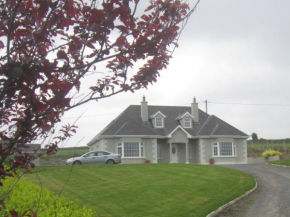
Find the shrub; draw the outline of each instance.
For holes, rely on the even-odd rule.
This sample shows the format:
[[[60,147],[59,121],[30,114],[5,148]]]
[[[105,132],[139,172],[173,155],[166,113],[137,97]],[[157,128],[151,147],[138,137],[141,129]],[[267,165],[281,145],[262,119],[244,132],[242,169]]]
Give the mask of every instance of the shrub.
[[[267,159],[271,156],[281,156],[282,155],[280,151],[276,150],[270,150],[272,149],[268,150],[267,150],[262,153],[262,157],[266,159]]]
[[[86,206],[81,207],[78,201],[73,201],[66,198],[62,196],[59,196],[52,192],[46,189],[41,189],[41,187],[28,181],[21,179],[15,186],[15,187],[8,195],[5,201],[5,208],[0,210],[0,216],[9,216],[9,211],[14,210],[21,214],[27,210],[30,209],[36,212],[38,217],[56,216],[85,217],[93,217],[94,215],[93,211],[85,207]],[[6,178],[3,183],[4,185],[0,189],[0,193],[1,197],[7,192],[14,182],[16,178]]]

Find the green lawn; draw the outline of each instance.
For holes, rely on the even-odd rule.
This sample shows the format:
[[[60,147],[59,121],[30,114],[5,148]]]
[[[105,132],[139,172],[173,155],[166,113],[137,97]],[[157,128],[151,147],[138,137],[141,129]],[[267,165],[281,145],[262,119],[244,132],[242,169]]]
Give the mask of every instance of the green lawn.
[[[278,161],[273,161],[268,163],[274,164],[283,165],[290,166],[290,159],[289,158],[287,159],[282,159]]]
[[[219,207],[253,188],[255,184],[254,177],[235,170],[212,166],[191,165],[179,164],[155,164],[121,165],[90,165],[74,166],[71,175],[70,174],[71,166],[47,167],[39,173],[40,178],[43,186],[55,192],[59,192],[70,175],[70,179],[66,185],[62,195],[70,198],[76,198],[80,199],[81,203],[95,210],[98,216],[105,217],[165,217],[193,216],[197,217],[205,216]],[[35,174],[29,174],[24,177],[32,180],[37,183],[37,178]]]

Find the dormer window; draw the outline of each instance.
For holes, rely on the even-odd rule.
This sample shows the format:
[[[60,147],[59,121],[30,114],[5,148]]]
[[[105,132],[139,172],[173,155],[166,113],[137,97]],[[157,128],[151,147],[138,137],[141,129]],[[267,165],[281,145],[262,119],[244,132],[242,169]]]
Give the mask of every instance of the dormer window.
[[[150,120],[151,119],[153,124],[155,128],[164,128],[164,119],[167,117],[159,111],[157,112],[153,115],[150,116]]]
[[[192,126],[191,125],[192,121],[191,118],[184,118],[184,128],[191,128]]]
[[[192,122],[194,118],[189,112],[185,112],[183,115],[179,115],[176,120],[178,120],[183,128],[192,128]]]
[[[155,127],[158,128],[163,128],[164,124],[163,123],[163,118],[161,117],[156,117],[155,120]]]

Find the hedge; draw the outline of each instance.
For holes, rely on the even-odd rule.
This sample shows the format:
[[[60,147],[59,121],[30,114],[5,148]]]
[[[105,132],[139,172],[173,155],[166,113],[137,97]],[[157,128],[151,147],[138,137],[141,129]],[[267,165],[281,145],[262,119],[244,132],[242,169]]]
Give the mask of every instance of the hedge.
[[[21,214],[26,211],[30,209],[37,213],[37,217],[48,217],[52,216],[59,217],[91,217],[95,216],[93,211],[83,206],[82,208],[77,200],[74,201],[58,195],[50,191],[28,181],[20,179],[17,183],[13,189],[8,195],[5,200],[5,207],[0,209],[0,216],[10,216],[9,211],[14,210]],[[13,184],[16,178],[6,178],[3,183],[4,184],[0,189],[0,193],[1,199]]]

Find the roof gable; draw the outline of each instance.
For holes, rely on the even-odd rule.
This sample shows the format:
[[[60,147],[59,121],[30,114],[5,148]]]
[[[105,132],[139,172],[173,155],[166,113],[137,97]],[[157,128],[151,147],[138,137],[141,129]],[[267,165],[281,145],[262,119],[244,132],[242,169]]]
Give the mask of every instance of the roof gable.
[[[186,134],[187,138],[190,138],[191,136],[187,131],[180,126],[177,126],[168,136],[170,139],[172,136],[178,129],[182,131]]]
[[[150,116],[150,119],[154,119],[157,115],[161,115],[164,119],[165,118],[167,117],[161,112],[159,111],[155,113],[155,114]]]
[[[190,116],[190,118],[194,119],[194,118],[187,110],[184,114],[177,117],[177,120],[181,120],[182,119],[186,116]]]

